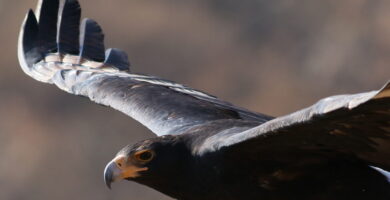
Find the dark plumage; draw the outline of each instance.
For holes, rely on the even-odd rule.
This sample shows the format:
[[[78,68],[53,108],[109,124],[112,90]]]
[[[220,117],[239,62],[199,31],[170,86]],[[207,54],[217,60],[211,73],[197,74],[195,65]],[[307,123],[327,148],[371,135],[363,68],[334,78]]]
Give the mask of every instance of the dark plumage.
[[[58,14],[59,4],[59,0],[52,0],[48,1],[42,1],[42,2],[39,6],[40,10],[45,12],[39,12],[39,22],[38,24],[39,30],[46,30],[44,31],[39,31],[38,34],[38,45],[40,48],[42,54],[44,54],[52,52],[56,52],[57,48],[57,42],[56,42]]]
[[[178,199],[202,199],[206,200],[225,199],[261,199],[265,200],[304,199],[335,200],[340,199],[367,199],[390,200],[390,142],[390,83],[386,84],[381,90],[351,95],[342,95],[330,97],[321,100],[312,106],[286,116],[276,118],[243,109],[210,95],[173,82],[150,76],[129,73],[129,63],[126,53],[117,49],[104,50],[104,37],[101,27],[94,21],[86,18],[80,26],[80,6],[76,0],[66,0],[61,3],[56,0],[43,0],[39,7],[40,18],[38,22],[33,12],[29,12],[21,28],[18,50],[19,61],[23,70],[31,77],[43,82],[55,84],[61,89],[73,94],[87,97],[97,103],[112,107],[134,118],[155,133],[158,137],[142,141],[122,149],[106,167],[104,175],[107,186],[111,187],[111,182],[123,179],[131,180],[146,185]]]
[[[58,15],[61,19],[61,23],[59,24],[57,37],[58,47],[58,54],[63,54],[79,55],[79,44],[81,9],[79,4],[77,0],[66,0],[61,3]]]
[[[80,45],[80,58],[101,62],[105,59],[104,35],[100,26],[94,20],[90,19],[84,19],[82,22],[81,26]]]
[[[106,53],[106,58],[104,62],[106,65],[113,66],[117,67],[119,70],[123,70],[124,71],[129,70],[130,64],[126,53],[119,49],[111,48],[112,49],[107,49],[105,55]]]

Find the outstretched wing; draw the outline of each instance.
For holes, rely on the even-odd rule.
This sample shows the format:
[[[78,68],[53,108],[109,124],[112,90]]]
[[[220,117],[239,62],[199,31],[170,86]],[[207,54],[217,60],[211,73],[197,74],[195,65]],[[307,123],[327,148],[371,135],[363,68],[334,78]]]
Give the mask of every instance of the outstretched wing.
[[[390,81],[381,90],[351,95],[342,95],[329,97],[321,100],[312,106],[286,116],[276,118],[244,132],[214,135],[205,140],[199,149],[197,153],[202,154],[223,149],[233,152],[255,152],[259,159],[269,160],[270,159],[276,160],[277,155],[288,155],[293,151],[298,150],[307,154],[318,151],[340,153],[357,157],[366,161],[370,164],[384,169],[390,172]]]
[[[100,27],[96,22],[90,19],[85,19],[80,23],[81,8],[77,0],[66,0],[61,2],[57,0],[41,0],[36,11],[37,18],[31,9],[27,15],[20,32],[18,50],[18,55],[21,66],[25,73],[37,80],[48,83],[52,83],[69,93],[89,97],[93,102],[112,107],[134,118],[158,135],[173,134],[178,134],[193,126],[220,119],[242,119],[256,121],[260,123],[268,121],[271,117],[242,109],[204,93],[173,82],[154,77],[129,73],[129,64],[126,53],[117,49],[109,49],[105,51],[103,40],[104,36]]]

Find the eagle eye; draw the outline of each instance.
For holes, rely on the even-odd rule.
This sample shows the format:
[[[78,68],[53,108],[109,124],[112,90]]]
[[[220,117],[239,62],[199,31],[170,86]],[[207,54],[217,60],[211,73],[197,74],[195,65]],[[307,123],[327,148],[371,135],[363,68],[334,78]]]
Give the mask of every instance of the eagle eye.
[[[143,151],[136,152],[134,156],[136,159],[137,160],[141,162],[148,162],[152,160],[154,156],[154,152],[150,150],[141,150]]]

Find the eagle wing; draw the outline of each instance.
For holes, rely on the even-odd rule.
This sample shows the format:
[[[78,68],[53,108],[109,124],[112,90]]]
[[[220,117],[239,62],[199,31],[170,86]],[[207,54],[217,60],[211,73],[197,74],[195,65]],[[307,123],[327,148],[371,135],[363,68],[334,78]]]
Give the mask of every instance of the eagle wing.
[[[223,150],[230,152],[252,152],[260,159],[268,160],[270,159],[277,160],[279,155],[291,155],[292,152],[297,150],[309,154],[311,152],[331,152],[339,154],[348,155],[361,159],[374,166],[390,171],[390,81],[381,90],[349,95],[341,95],[325,98],[313,105],[309,107],[288,115],[276,118],[260,125],[242,132],[234,132],[227,134],[217,134],[208,138],[201,144],[196,153],[201,154]]]
[[[126,53],[118,49],[109,49],[105,51],[103,40],[104,36],[100,27],[96,22],[90,19],[84,19],[80,24],[81,9],[77,0],[43,0],[38,5],[37,12],[29,11],[21,28],[18,47],[18,55],[20,64],[24,72],[36,80],[54,84],[64,91],[77,95],[84,96],[99,104],[111,107],[120,111],[137,120],[159,136],[169,134],[179,134],[192,127],[215,120],[224,119],[241,119],[255,121],[262,123],[272,118],[268,116],[243,109],[204,93],[176,83],[151,76],[129,73],[129,63]]]

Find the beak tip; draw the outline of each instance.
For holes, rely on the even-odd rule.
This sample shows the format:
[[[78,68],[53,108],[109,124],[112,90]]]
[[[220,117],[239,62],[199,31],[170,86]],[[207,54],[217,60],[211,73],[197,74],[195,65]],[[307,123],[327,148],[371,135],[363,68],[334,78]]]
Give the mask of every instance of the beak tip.
[[[112,181],[107,179],[106,180],[106,176],[104,180],[106,187],[107,185],[107,188],[111,190],[112,189],[111,186]]]
[[[106,185],[110,191],[112,188],[111,187],[111,183],[106,182]]]
[[[113,164],[111,163],[109,163],[106,167],[104,171],[104,181],[107,187],[111,190],[111,184],[113,181],[113,173],[112,168]]]

